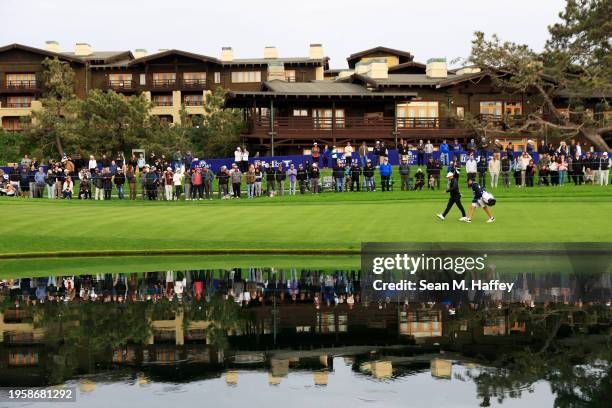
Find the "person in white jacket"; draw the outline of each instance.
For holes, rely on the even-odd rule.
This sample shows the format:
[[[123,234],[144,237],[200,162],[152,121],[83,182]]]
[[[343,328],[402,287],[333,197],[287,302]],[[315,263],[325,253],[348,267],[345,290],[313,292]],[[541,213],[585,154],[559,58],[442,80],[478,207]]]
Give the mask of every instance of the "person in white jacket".
[[[498,157],[498,153],[495,153],[489,162],[488,167],[488,169],[491,175],[491,184],[492,188],[497,188],[500,171],[501,167],[499,158]]]
[[[474,157],[474,153],[472,152],[469,157],[469,158],[466,162],[465,167],[467,176],[467,180],[474,180],[476,179],[477,169],[477,162]]]
[[[90,155],[88,166],[90,173],[93,173],[97,167],[97,162],[94,156],[92,155]]]
[[[521,186],[525,187],[526,179],[526,170],[529,163],[532,159],[532,158],[525,150],[519,160],[520,160],[521,164],[520,170],[521,172]]]
[[[178,200],[181,198],[182,192],[182,184],[184,176],[183,172],[181,168],[177,168],[175,173],[173,176],[173,182],[175,191],[174,194],[174,200]]]
[[[246,148],[246,147],[242,150],[241,157],[240,168],[243,173],[247,172],[248,168],[249,152]]]
[[[242,151],[241,147],[238,146],[235,151],[234,154],[235,159],[234,160],[237,165],[240,165],[242,160]]]

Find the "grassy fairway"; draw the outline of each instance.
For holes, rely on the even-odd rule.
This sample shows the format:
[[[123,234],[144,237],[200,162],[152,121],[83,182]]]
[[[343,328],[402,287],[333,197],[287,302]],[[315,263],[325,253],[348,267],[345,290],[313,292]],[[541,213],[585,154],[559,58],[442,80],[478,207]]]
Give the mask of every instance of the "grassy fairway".
[[[573,242],[586,241],[611,242],[612,189],[595,186],[565,186],[494,191],[499,203],[494,208],[496,223],[486,225],[483,210],[478,210],[471,225],[458,222],[459,212],[455,208],[444,223],[433,216],[444,209],[448,195],[440,191],[426,192],[325,193],[318,196],[264,197],[253,200],[179,202],[107,201],[1,199],[0,206],[4,221],[0,227],[3,238],[0,242],[0,254],[17,253],[80,251],[193,249],[227,249],[244,250],[279,249],[290,250],[313,249],[349,249],[358,250],[362,241],[461,242],[465,241],[520,242]],[[463,184],[464,204],[468,209],[470,193]]]

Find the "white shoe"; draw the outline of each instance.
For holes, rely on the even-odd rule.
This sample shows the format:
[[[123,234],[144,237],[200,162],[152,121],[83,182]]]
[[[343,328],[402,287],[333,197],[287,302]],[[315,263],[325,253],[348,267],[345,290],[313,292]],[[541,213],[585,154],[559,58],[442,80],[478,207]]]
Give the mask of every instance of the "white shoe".
[[[466,218],[465,222],[467,223],[471,223],[473,221],[469,218]]]
[[[445,219],[445,217],[441,214],[436,214],[436,215],[440,220],[444,221]]]
[[[495,217],[493,217],[489,219],[488,218],[487,223],[493,223],[495,221]]]
[[[467,222],[468,218],[464,216],[464,217],[459,218],[459,221],[466,222]]]

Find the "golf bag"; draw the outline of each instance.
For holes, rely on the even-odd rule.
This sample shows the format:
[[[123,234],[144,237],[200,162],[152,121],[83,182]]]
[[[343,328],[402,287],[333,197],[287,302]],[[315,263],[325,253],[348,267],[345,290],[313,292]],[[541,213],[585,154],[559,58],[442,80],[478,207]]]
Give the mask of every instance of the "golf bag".
[[[496,204],[496,200],[494,196],[490,193],[486,191],[483,191],[482,198],[482,199],[486,205],[490,207],[495,205]]]

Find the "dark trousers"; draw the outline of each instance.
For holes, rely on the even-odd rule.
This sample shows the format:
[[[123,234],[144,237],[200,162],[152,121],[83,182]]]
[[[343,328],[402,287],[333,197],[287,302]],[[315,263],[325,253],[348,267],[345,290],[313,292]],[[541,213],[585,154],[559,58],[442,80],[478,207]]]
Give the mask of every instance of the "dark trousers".
[[[240,198],[240,195],[241,183],[232,183],[233,196],[239,198]]]
[[[479,179],[479,183],[481,186],[485,186],[486,184],[486,180],[485,182],[486,177],[486,173],[483,173],[479,172],[478,175]]]
[[[448,203],[446,208],[443,214],[444,218],[448,214],[454,204],[456,205],[459,210],[460,210],[463,217],[465,217],[466,213],[464,208],[461,202],[461,198],[459,197],[451,196],[448,201]]]
[[[382,191],[390,191],[390,176],[381,176]]]
[[[204,191],[207,199],[213,198],[212,197],[212,182],[209,180],[205,180],[203,183]]]
[[[469,182],[469,180],[475,181],[476,179],[476,173],[467,173],[467,177],[466,182]]]
[[[179,200],[182,194],[182,186],[180,185],[176,185],[175,188],[175,192],[174,197],[178,200]]]
[[[104,200],[110,200],[111,198],[111,191],[113,190],[109,189],[104,189]]]
[[[200,199],[204,198],[203,197],[203,184],[198,184],[200,185],[193,185],[192,195],[193,199],[199,198]]]
[[[354,191],[354,186],[356,186],[356,191],[360,191],[360,178],[358,177],[352,177],[351,179],[351,183],[350,190],[353,191]]]
[[[417,152],[417,165],[420,166],[424,165],[425,161],[425,156],[424,152]]]

